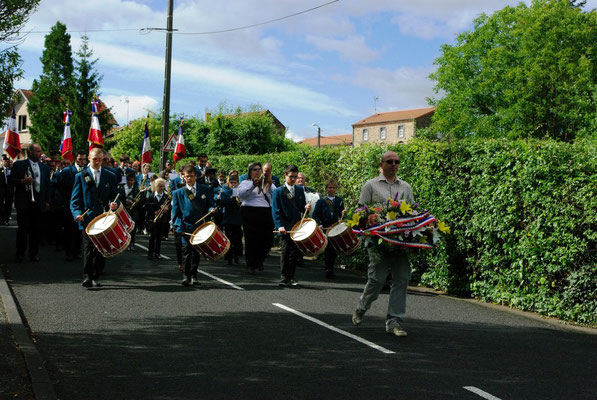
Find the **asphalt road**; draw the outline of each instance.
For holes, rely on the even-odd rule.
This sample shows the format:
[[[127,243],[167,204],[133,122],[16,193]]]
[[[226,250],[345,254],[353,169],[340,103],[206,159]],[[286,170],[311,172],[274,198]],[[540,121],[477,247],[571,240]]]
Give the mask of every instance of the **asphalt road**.
[[[367,399],[597,399],[597,336],[573,332],[546,322],[431,293],[409,291],[406,324],[407,338],[397,338],[384,333],[384,319],[388,293],[382,293],[359,327],[353,327],[350,320],[366,278],[341,271],[335,281],[324,280],[322,265],[311,261],[297,273],[302,289],[278,288],[278,257],[269,257],[262,275],[246,275],[242,266],[225,266],[224,261],[200,263],[200,270],[224,281],[200,274],[200,288],[182,287],[175,263],[173,241],[165,241],[163,253],[173,260],[148,260],[142,248],[108,260],[102,288],[86,290],[81,285],[81,261],[67,262],[53,248],[42,247],[42,263],[13,264],[15,228],[0,227],[0,247],[5,264],[5,273],[21,307],[60,399],[299,399],[316,398]],[[137,243],[146,246],[148,237],[138,234]]]

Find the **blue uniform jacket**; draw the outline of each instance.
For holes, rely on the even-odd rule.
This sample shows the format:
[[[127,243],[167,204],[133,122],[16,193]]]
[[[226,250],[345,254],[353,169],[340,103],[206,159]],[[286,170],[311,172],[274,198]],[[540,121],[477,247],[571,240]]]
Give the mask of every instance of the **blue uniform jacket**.
[[[188,199],[192,192],[185,187],[175,190],[172,194],[172,209],[171,214],[173,226],[177,233],[191,233],[201,224],[208,221],[204,220],[198,224],[194,223],[214,208],[213,193],[209,187],[195,183],[196,193],[193,200]],[[185,244],[188,236],[182,234],[183,244]]]
[[[74,219],[89,209],[90,211],[86,214],[82,223],[79,223],[79,229],[82,230],[87,226],[92,219],[106,211],[112,201],[116,198],[118,187],[115,174],[103,167],[101,169],[99,185],[96,185],[89,167],[76,174],[70,202],[70,208]],[[119,198],[118,203],[121,203]]]
[[[220,200],[221,203],[224,208],[224,214],[222,222],[223,225],[242,225],[242,219],[240,211],[240,204],[237,197],[232,197],[233,190],[227,186],[222,186],[222,194]]]
[[[272,214],[276,230],[283,226],[287,230],[291,230],[296,223],[300,221],[305,210],[306,200],[304,189],[300,186],[295,185],[295,194],[292,198],[289,189],[285,185],[275,189],[272,196]]]
[[[43,206],[50,201],[50,192],[49,169],[46,164],[45,164],[40,161],[38,164],[40,171],[40,190],[38,194],[34,189],[34,196],[35,202],[31,202],[31,189],[27,190],[27,185],[21,183],[21,180],[26,177],[27,171],[33,177],[33,172],[29,160],[21,160],[14,163],[9,179],[9,183],[15,188],[14,195],[15,208],[30,208],[38,206]]]
[[[313,218],[317,223],[325,228],[327,228],[337,221],[341,219],[342,213],[345,207],[343,201],[339,196],[335,196],[333,202],[332,202],[326,197],[317,201],[314,210],[313,214]]]

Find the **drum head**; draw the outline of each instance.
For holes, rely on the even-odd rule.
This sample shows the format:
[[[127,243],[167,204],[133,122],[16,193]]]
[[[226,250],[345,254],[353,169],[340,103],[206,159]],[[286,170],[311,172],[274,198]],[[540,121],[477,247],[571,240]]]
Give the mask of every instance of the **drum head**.
[[[208,240],[213,234],[216,228],[216,225],[212,223],[207,223],[201,227],[200,226],[191,238],[191,244],[193,245],[202,243]]]
[[[329,237],[334,237],[338,235],[340,235],[348,229],[348,228],[343,222],[339,222],[331,227],[330,228],[327,233],[328,238]]]
[[[300,241],[304,240],[308,238],[316,231],[317,227],[317,223],[311,219],[306,219],[300,227],[296,228],[291,238],[296,241]]]
[[[90,222],[89,226],[87,228],[87,233],[91,235],[99,234],[100,233],[105,232],[108,228],[112,227],[116,220],[117,216],[112,213],[105,213],[105,215]]]

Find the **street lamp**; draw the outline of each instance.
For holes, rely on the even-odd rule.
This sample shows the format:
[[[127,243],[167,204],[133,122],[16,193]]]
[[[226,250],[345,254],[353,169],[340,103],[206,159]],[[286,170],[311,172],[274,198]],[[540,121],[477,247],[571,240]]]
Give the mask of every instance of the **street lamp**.
[[[318,130],[317,143],[318,148],[320,148],[321,129],[316,123],[312,123],[312,126],[316,126]]]

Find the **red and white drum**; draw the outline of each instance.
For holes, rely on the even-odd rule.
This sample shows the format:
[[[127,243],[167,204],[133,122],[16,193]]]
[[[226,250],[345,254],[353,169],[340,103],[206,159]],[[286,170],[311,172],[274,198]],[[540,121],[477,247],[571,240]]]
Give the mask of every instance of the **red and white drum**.
[[[192,246],[201,254],[210,260],[216,260],[224,256],[230,248],[230,241],[220,229],[212,222],[207,222],[198,227],[193,233],[190,239]]]
[[[292,229],[291,238],[304,255],[311,257],[317,256],[319,254],[325,249],[328,241],[323,231],[316,222],[316,221],[310,218],[306,218],[293,226]]]
[[[135,223],[132,219],[130,215],[125,208],[122,203],[121,203],[118,208],[114,211],[122,225],[124,226],[128,233],[131,233],[135,227]]]
[[[341,254],[350,254],[359,249],[361,242],[355,233],[342,221],[338,221],[329,227],[326,232],[327,238],[336,251]]]
[[[90,222],[86,228],[86,232],[90,239],[103,256],[107,258],[115,256],[119,254],[129,246],[131,240],[131,236],[120,222],[117,215],[113,212],[107,212],[96,217]]]

